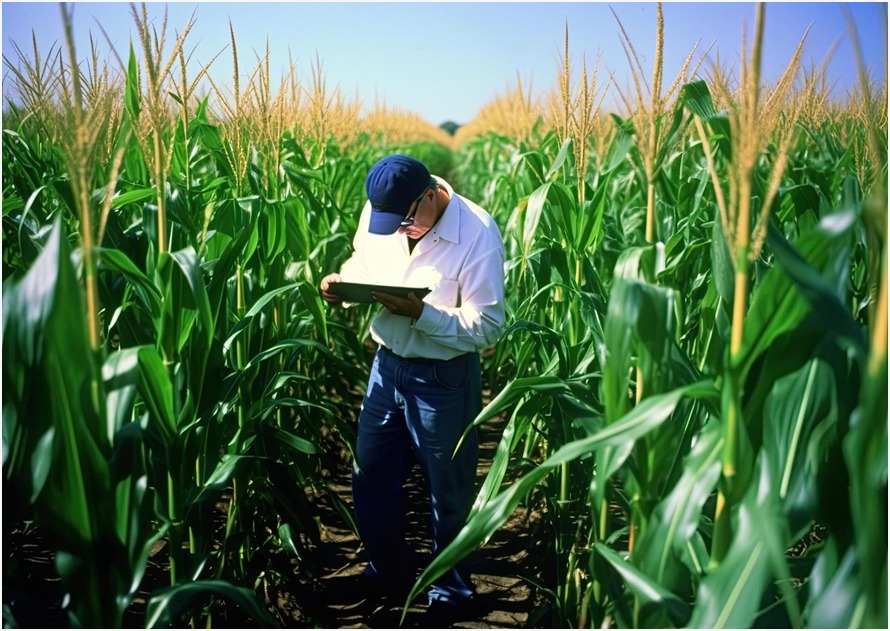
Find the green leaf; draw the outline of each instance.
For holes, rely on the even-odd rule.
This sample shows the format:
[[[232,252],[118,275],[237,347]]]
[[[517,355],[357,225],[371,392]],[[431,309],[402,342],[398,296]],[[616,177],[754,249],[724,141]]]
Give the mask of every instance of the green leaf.
[[[223,490],[228,486],[234,476],[245,466],[258,458],[254,456],[225,454],[222,458],[211,475],[206,481],[196,496],[188,503],[193,504],[201,503],[205,501],[209,498],[215,498]]]
[[[646,284],[646,272],[654,268],[655,247],[648,246],[625,249],[621,254],[615,266],[613,286],[609,296],[609,301],[604,328],[604,341],[607,353],[602,363],[603,375],[602,390],[607,422],[617,419],[626,412],[630,404],[628,397],[629,371],[634,354],[635,340],[639,339],[636,332],[644,307],[644,294],[651,291],[658,293],[666,289]],[[647,331],[647,337],[658,338],[662,343],[669,342],[663,337]],[[664,325],[669,324],[662,318]]]
[[[290,554],[298,560],[302,561],[302,556],[299,551],[297,544],[297,540],[294,536],[290,524],[284,523],[279,527],[278,534],[283,548]]]
[[[514,451],[527,430],[532,420],[530,416],[519,407],[511,416],[503,430],[488,472],[475,500],[469,516],[468,521],[497,494],[501,487]]]
[[[522,241],[521,239],[523,258],[526,259],[530,256],[531,247],[534,242],[539,224],[546,204],[551,187],[554,186],[554,182],[547,182],[535,190],[529,198],[525,214],[525,219],[522,231]]]
[[[584,216],[580,228],[575,232],[574,245],[575,251],[591,257],[602,240],[604,235],[602,227],[604,213],[609,200],[610,182],[608,177],[604,176],[593,191],[593,196],[577,214]]]
[[[315,454],[317,451],[314,445],[309,441],[296,435],[276,427],[272,427],[267,430],[272,437],[284,444],[301,453],[308,454]]]
[[[285,339],[262,351],[253,357],[244,368],[245,371],[254,366],[284,351],[312,348],[320,352],[330,361],[340,364],[346,364],[343,360],[332,355],[329,349],[315,340],[301,339]]]
[[[141,90],[138,60],[131,41],[128,62],[127,78],[125,88],[125,109],[135,128],[135,122],[139,119],[141,107]]]
[[[690,616],[690,608],[688,604],[641,571],[618,554],[604,545],[598,543],[593,546],[594,551],[603,558],[617,571],[624,581],[625,585],[639,598],[642,605],[653,605],[666,611],[673,622],[679,626],[683,626]]]
[[[844,242],[853,218],[852,213],[827,217],[823,222],[823,227],[831,226],[832,233],[826,229],[822,234],[833,243],[823,245],[828,252],[828,256],[813,257],[822,270],[817,269],[792,247],[776,228],[770,230],[769,243],[781,268],[790,278],[809,303],[813,313],[842,348],[851,351],[860,362],[865,355],[867,343],[862,328],[853,318],[849,309],[841,300],[839,293],[846,290],[847,270],[849,263],[849,246]]]
[[[128,204],[136,204],[154,199],[156,195],[155,189],[147,188],[128,191],[120,194],[114,197],[110,208],[117,210]]]
[[[152,346],[141,346],[121,350],[109,356],[103,369],[103,376],[110,387],[121,388],[128,386],[136,386],[148,411],[147,431],[158,438],[165,446],[170,447],[176,438],[176,422],[173,410],[173,386],[156,348]]]
[[[472,426],[477,426],[492,418],[511,406],[528,394],[544,394],[553,395],[568,392],[568,385],[565,379],[555,376],[543,376],[539,377],[528,377],[515,379],[509,382],[499,394],[486,405],[473,422]]]
[[[715,207],[716,216],[713,222],[713,227],[711,235],[711,257],[714,283],[718,293],[723,302],[731,308],[734,300],[734,269],[729,248],[725,238],[722,220]]]
[[[750,628],[760,607],[761,598],[769,580],[770,559],[766,542],[756,535],[756,521],[767,516],[758,514],[757,508],[745,503],[740,506],[738,523],[730,549],[719,567],[704,578],[698,590],[692,617],[687,626],[691,628],[709,629],[728,628]]]
[[[853,212],[845,212],[826,217],[817,228],[801,236],[796,243],[799,255],[794,254],[781,234],[771,227],[768,239],[770,247],[774,248],[783,265],[769,271],[755,289],[744,325],[743,341],[738,363],[742,370],[743,381],[755,360],[769,349],[777,339],[798,327],[815,305],[825,305],[832,317],[838,317],[838,339],[849,340],[852,349],[858,348],[861,332],[857,335],[849,323],[850,315],[839,311],[831,291],[827,289],[824,280],[817,280],[819,273],[823,273],[834,258],[841,255],[849,247],[847,236],[854,220]],[[834,327],[829,321],[825,326]]]
[[[632,125],[628,126],[616,114],[609,114],[615,122],[616,135],[611,143],[603,160],[604,168],[604,173],[610,173],[627,164],[627,154],[634,145],[634,136]]]
[[[704,506],[713,493],[719,478],[723,443],[720,422],[710,421],[697,435],[692,449],[684,460],[682,476],[662,502],[658,504],[652,512],[649,522],[634,549],[634,558],[641,569],[660,583],[669,587],[673,584],[672,566],[687,557],[687,544],[694,536],[700,524]]]
[[[763,455],[770,472],[768,487],[781,502],[783,511],[799,526],[809,524],[815,517],[814,512],[818,503],[818,490],[816,483],[819,470],[826,457],[828,441],[834,439],[838,418],[834,372],[822,361],[814,358],[801,369],[775,382],[764,408],[764,428]]]
[[[837,554],[835,541],[829,540],[823,553],[819,555],[810,578],[810,590],[811,594],[804,612],[810,628],[838,629],[877,628],[866,624],[865,615],[869,608],[867,593],[862,584],[859,571],[859,560],[855,548],[850,547],[839,561],[835,558]]]
[[[125,544],[131,573],[128,591],[117,598],[115,603],[122,615],[140,588],[147,566],[152,547],[168,530],[168,523],[164,520],[158,520],[154,511],[153,492],[147,482],[148,475],[146,453],[150,447],[145,440],[145,435],[138,421],[122,425],[115,435],[114,448],[110,464],[115,485],[116,513],[116,524],[118,537]],[[125,574],[122,578],[122,588],[126,579]],[[119,419],[118,424],[122,423],[124,419]]]
[[[699,588],[693,617],[688,626],[706,628],[748,628],[755,625],[765,605],[773,604],[768,596],[777,587],[783,598],[774,605],[784,604],[792,629],[804,626],[798,602],[798,594],[793,587],[786,550],[793,541],[779,499],[772,486],[771,466],[762,458],[759,462],[759,478],[748,487],[746,494],[740,503],[732,542],[728,552],[718,568],[704,578]]]
[[[146,628],[157,628],[163,626],[180,626],[179,616],[207,605],[211,597],[223,599],[239,606],[256,621],[267,627],[277,627],[277,623],[263,607],[255,593],[245,588],[237,587],[228,582],[219,580],[201,580],[155,591],[148,602],[146,612]]]
[[[776,201],[779,205],[778,218],[783,222],[798,222],[806,213],[812,213],[820,208],[820,204],[822,200],[816,187],[809,184],[780,188]]]
[[[318,290],[304,282],[299,284],[299,292],[317,327],[321,333],[321,337],[325,342],[329,341],[327,326],[327,318],[325,304]]]
[[[688,110],[709,124],[715,135],[712,139],[712,143],[717,140],[717,148],[728,160],[730,151],[730,127],[728,119],[725,113],[716,111],[707,84],[703,79],[685,84],[681,89],[678,101]],[[718,142],[725,139],[727,142]]]
[[[252,405],[249,410],[249,418],[264,420],[274,412],[282,408],[298,408],[306,411],[310,414],[320,414],[324,416],[331,417],[333,413],[331,408],[321,404],[301,399],[290,397],[283,397],[277,398],[268,396],[257,402]]]
[[[201,326],[202,335],[208,348],[213,332],[213,318],[206,288],[195,251],[191,247],[171,253],[188,285],[193,305],[197,309]]]
[[[253,317],[260,313],[265,306],[277,296],[294,291],[304,284],[306,284],[302,281],[276,288],[266,293],[258,299],[248,311],[239,323],[234,327],[232,332],[226,340],[223,346],[224,352],[228,352],[235,340],[248,326]]]
[[[859,395],[859,404],[851,416],[849,433],[843,438],[842,449],[850,480],[850,515],[854,528],[859,567],[857,591],[861,592],[865,600],[862,626],[886,628],[888,616],[887,581],[888,546],[887,533],[888,425],[888,373],[887,348],[875,342],[881,339],[881,334],[876,332],[867,363],[867,367]],[[886,328],[886,314],[883,321],[879,320],[873,326]],[[883,281],[886,295],[886,262]]]
[[[122,274],[129,282],[152,318],[158,317],[160,313],[162,296],[156,285],[135,265],[125,253],[115,249],[97,247],[93,250],[97,254],[98,259],[105,268]]]
[[[103,386],[99,374],[98,359],[88,344],[86,313],[60,220],[56,220],[43,250],[21,282],[4,288],[3,307],[4,473],[13,493],[31,500],[39,527],[56,553],[57,569],[72,612],[83,626],[99,627],[120,626],[121,614],[117,599],[128,592],[131,573],[125,549],[117,536],[117,520],[109,460],[112,453]]]
[[[569,151],[572,146],[572,141],[571,137],[567,137],[560,148],[559,152],[552,165],[544,177],[545,180],[549,181],[563,166],[569,153]]]
[[[663,395],[656,395],[647,399],[621,419],[588,437],[565,444],[546,460],[514,483],[480,509],[458,534],[453,542],[439,553],[418,579],[411,591],[407,602],[411,602],[423,589],[486,541],[509,516],[532,488],[542,480],[554,469],[562,464],[590,454],[603,447],[618,446],[634,441],[651,431],[669,418],[681,400],[688,398],[715,399],[718,394],[712,382],[702,382],[683,387]]]
[[[31,408],[37,421],[50,420],[55,432],[52,442],[44,442],[47,452],[39,456],[52,463],[45,480],[52,486],[33,489],[34,495],[43,493],[67,495],[67,499],[59,505],[48,503],[45,507],[58,521],[55,526],[84,542],[92,540],[92,519],[99,516],[89,509],[91,497],[109,491],[105,455],[110,454],[110,442],[94,398],[89,396],[91,382],[98,378],[94,371],[92,353],[86,341],[87,335],[81,292],[69,256],[67,244],[62,237],[61,223],[57,220],[42,253],[20,284],[4,292],[4,389],[13,389],[19,408],[17,419],[30,420],[31,413],[21,414]],[[36,383],[24,383],[23,378],[30,372]],[[27,432],[27,426],[20,426],[21,431]],[[70,361],[77,356],[82,361]]]
[[[698,80],[683,85],[680,92],[680,102],[695,115],[707,120],[717,115],[707,84],[704,80]]]

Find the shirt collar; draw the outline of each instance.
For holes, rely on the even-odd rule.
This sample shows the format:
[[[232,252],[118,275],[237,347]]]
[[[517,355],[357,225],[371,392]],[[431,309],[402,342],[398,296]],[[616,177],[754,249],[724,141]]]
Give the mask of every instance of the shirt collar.
[[[436,224],[435,229],[439,237],[447,240],[455,244],[459,244],[460,240],[460,228],[461,202],[458,196],[454,192],[451,186],[441,178],[434,176],[440,187],[444,188],[449,194],[450,200],[448,205]]]

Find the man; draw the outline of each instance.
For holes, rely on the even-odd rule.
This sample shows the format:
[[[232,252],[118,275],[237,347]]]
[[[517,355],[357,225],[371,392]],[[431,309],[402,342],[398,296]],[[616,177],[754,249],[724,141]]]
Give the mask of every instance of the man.
[[[414,583],[416,572],[414,554],[404,537],[407,497],[403,485],[415,460],[421,467],[430,497],[434,554],[453,540],[465,522],[474,501],[478,443],[474,429],[454,454],[458,441],[482,408],[479,351],[497,340],[504,327],[504,247],[500,232],[488,212],[454,192],[447,182],[431,175],[423,163],[403,155],[390,155],[371,167],[366,179],[367,198],[353,242],[354,252],[338,273],[327,275],[320,283],[323,297],[331,306],[342,302],[329,288],[339,281],[432,288],[422,302],[413,292],[404,298],[378,292],[373,296],[384,308],[371,323],[370,334],[379,347],[374,359],[360,415],[353,483],[355,518],[370,561],[363,575],[380,585],[402,590]],[[460,565],[434,582],[428,596],[431,608],[466,604],[475,592],[468,572]]]

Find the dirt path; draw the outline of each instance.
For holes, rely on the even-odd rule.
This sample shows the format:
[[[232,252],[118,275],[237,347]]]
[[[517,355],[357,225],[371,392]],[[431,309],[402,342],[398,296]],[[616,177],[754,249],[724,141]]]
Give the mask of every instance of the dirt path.
[[[324,628],[398,628],[402,603],[379,598],[366,598],[353,590],[354,580],[364,569],[366,558],[360,542],[327,500],[318,501],[322,541],[316,551],[318,567],[317,580],[303,582],[279,593],[277,607],[280,616],[291,610],[291,619],[280,619],[284,626],[314,626]],[[541,544],[533,537],[534,523],[521,507],[489,542],[469,559],[469,566],[481,601],[477,612],[466,618],[444,623],[427,615],[425,596],[419,596],[409,610],[402,628],[531,628],[535,627],[533,614],[538,596],[526,577],[536,579],[540,574]],[[408,482],[411,505],[416,508],[409,516],[408,540],[419,554],[428,559],[430,554],[429,507],[419,470],[416,466]],[[480,426],[480,460],[476,479],[481,483],[487,473],[501,434],[503,420]],[[346,465],[333,474],[330,487],[351,507],[351,469]]]

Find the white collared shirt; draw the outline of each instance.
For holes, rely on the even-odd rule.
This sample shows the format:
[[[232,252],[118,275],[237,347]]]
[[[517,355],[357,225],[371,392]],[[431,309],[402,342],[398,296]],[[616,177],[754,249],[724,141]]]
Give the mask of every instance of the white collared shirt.
[[[499,229],[488,213],[476,204],[455,194],[449,184],[437,177],[437,183],[450,194],[450,202],[436,224],[409,252],[408,238],[404,234],[378,235],[367,232],[371,210],[369,201],[364,206],[353,242],[354,253],[343,265],[340,272],[343,281],[415,287],[429,287],[433,290],[425,298],[423,312],[417,320],[392,314],[383,307],[371,324],[371,338],[399,355],[410,358],[450,359],[463,353],[479,351],[497,340],[504,328],[504,247]]]

